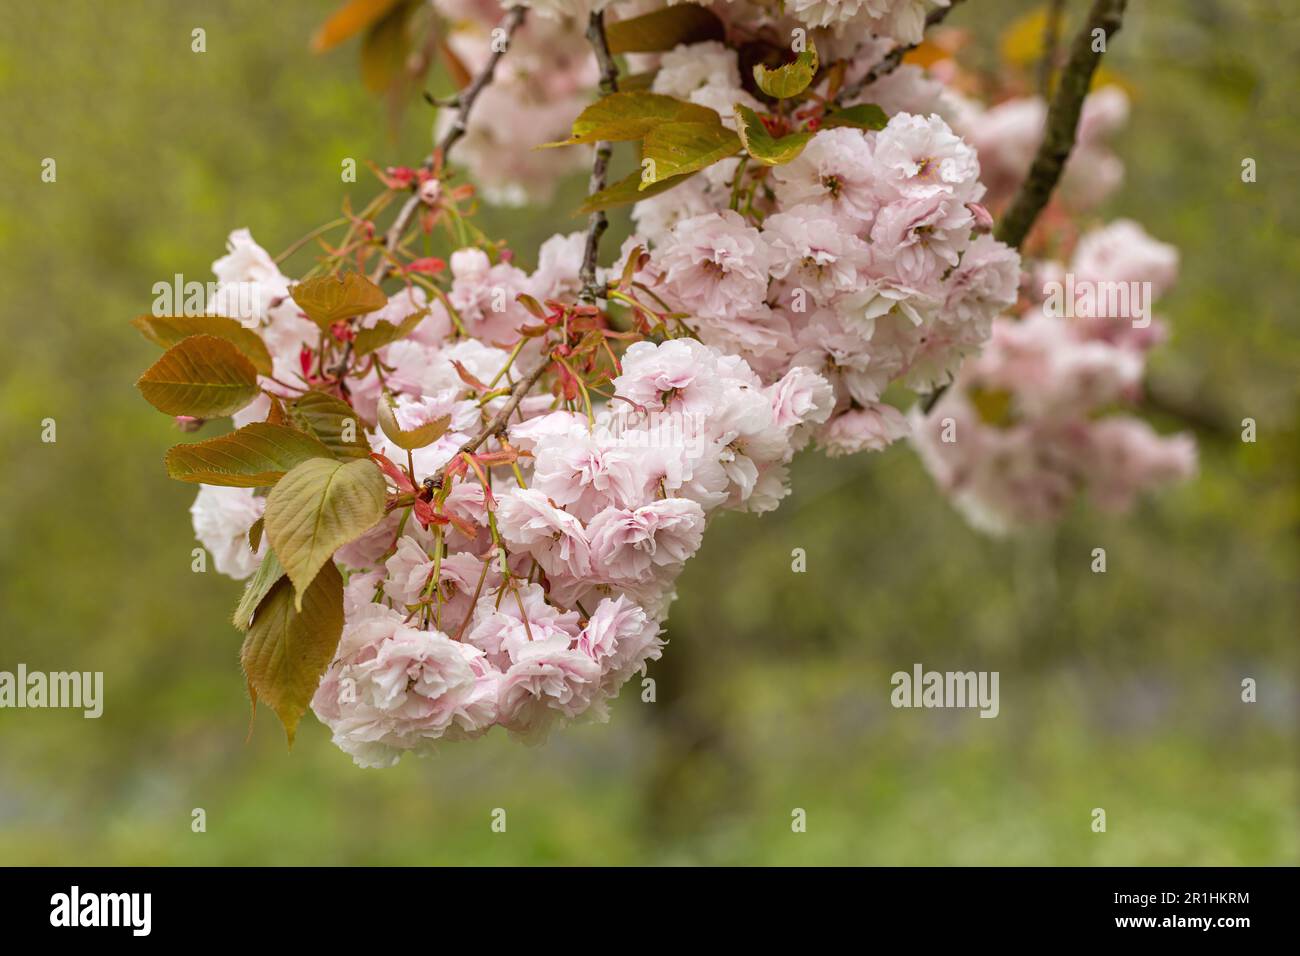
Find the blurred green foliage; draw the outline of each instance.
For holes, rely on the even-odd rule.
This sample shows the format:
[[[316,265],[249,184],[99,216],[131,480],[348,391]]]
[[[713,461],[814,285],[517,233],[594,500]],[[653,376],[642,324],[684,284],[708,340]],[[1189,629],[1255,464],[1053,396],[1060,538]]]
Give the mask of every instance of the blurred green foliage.
[[[1154,359],[1153,377],[1172,402],[1229,425],[1227,438],[1204,435],[1202,477],[1119,518],[1080,508],[1058,531],[998,542],[975,535],[939,498],[908,448],[833,462],[806,455],[794,467],[794,493],[773,516],[722,515],[682,579],[652,705],[625,693],[610,725],[574,728],[533,749],[497,736],[383,772],[358,770],[307,720],[292,754],[267,712],[246,743],[247,704],[228,615],[240,585],[190,571],[189,488],[166,480],[160,456],[178,435],[131,387],[155,352],[127,323],[174,273],[204,280],[230,229],[246,225],[275,253],[351,199],[358,208],[374,187],[339,182],[343,158],[412,163],[429,148],[429,108],[413,104],[396,138],[357,78],[354,47],[320,59],[306,43],[330,5],[303,1],[73,3],[55,6],[7,2],[1,35],[0,258],[4,352],[0,396],[0,668],[104,670],[107,706],[97,722],[63,711],[0,711],[0,863],[860,863],[1279,864],[1299,861],[1296,629],[1297,323],[1299,122],[1294,111],[1300,31],[1282,0],[1136,4],[1108,62],[1134,92],[1134,115],[1120,143],[1128,181],[1102,212],[1133,217],[1183,251],[1183,278],[1162,304],[1175,333]],[[1001,671],[1002,716],[889,708],[889,675],[918,661],[933,669]],[[573,228],[580,176],[546,209],[487,212],[484,228],[510,238],[526,262],[541,238]],[[950,20],[977,33],[976,50],[995,51],[997,33],[1029,4],[972,0]],[[1258,419],[1258,443],[1236,441],[1237,421]],[[1109,573],[1090,573],[1090,550],[1107,548]],[[1258,704],[1239,701],[1244,676],[1259,681]],[[494,807],[508,809],[507,834],[489,832]],[[1108,833],[1090,832],[1092,807],[1107,809]],[[57,419],[57,443],[40,443],[41,419]],[[794,547],[807,549],[808,573],[790,573]],[[1258,183],[1241,183],[1240,162],[1257,159]],[[790,832],[794,807],[808,811],[808,833]],[[43,158],[57,159],[58,182],[40,182]],[[207,30],[207,53],[190,52],[193,28]],[[206,809],[207,833],[190,832],[194,807]]]

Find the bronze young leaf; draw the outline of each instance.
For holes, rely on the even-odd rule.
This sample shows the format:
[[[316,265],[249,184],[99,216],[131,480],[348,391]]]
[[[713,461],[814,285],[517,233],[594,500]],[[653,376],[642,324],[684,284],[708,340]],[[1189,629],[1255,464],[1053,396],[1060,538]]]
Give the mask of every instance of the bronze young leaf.
[[[377,417],[380,428],[389,439],[400,448],[410,451],[428,446],[439,439],[446,431],[450,424],[450,416],[444,415],[410,430],[403,430],[396,420],[389,396],[384,395],[377,404]]]
[[[266,487],[275,484],[283,474],[301,462],[311,458],[330,457],[330,450],[313,435],[282,425],[256,421],[232,433],[203,441],[175,446],[166,455],[165,464],[170,477],[182,481],[240,487]]]
[[[800,154],[814,134],[808,131],[791,133],[778,139],[771,135],[756,112],[741,104],[736,104],[737,130],[741,140],[750,156],[766,165],[782,165],[790,162]]]
[[[321,328],[327,330],[336,323],[378,310],[388,303],[387,295],[377,285],[358,273],[347,273],[341,276],[326,275],[304,281],[293,286],[291,293],[294,300],[307,316]]]
[[[260,374],[268,375],[272,374],[272,361],[268,349],[258,334],[235,319],[221,316],[172,316],[160,317],[149,315],[141,315],[131,322],[146,338],[165,349],[192,335],[205,334],[228,340],[238,348],[253,364]]]
[[[296,605],[289,579],[281,578],[271,586],[248,630],[240,652],[240,658],[255,705],[258,698],[265,700],[279,716],[291,747],[295,737],[297,726],[337,648],[344,621],[342,577],[333,563],[324,564]]]
[[[137,380],[137,386],[147,401],[166,414],[208,418],[224,417],[242,409],[260,393],[256,367],[231,341],[206,334],[185,337],[166,352]]]

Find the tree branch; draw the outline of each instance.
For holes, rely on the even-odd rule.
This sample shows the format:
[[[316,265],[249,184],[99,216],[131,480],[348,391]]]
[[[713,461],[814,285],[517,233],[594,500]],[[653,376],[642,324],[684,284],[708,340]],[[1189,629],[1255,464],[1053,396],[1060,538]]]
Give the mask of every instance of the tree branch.
[[[1045,15],[1042,43],[1043,48],[1038,67],[1038,83],[1041,94],[1045,99],[1050,95],[1057,57],[1064,0],[1052,0]]]
[[[994,237],[1014,247],[1021,245],[1056,187],[1074,145],[1082,105],[1103,52],[1096,49],[1093,32],[1101,29],[1107,44],[1119,30],[1127,0],[1095,0],[1088,18],[1073,42],[1069,59],[1061,74],[1048,112],[1043,139],[1028,174],[1011,205],[997,226]]]
[[[579,276],[581,283],[580,301],[593,304],[602,292],[597,283],[597,258],[601,239],[608,226],[607,214],[601,209],[590,214],[583,261]],[[617,92],[618,68],[609,50],[605,32],[603,11],[597,10],[590,15],[587,36],[601,70],[600,89],[602,96]],[[594,195],[605,188],[609,161],[612,153],[612,143],[601,141],[596,143],[592,170],[587,194]]]
[[[440,487],[450,464],[461,454],[474,452],[491,437],[504,431],[511,416],[552,363],[543,357],[542,362],[512,388],[509,398],[487,424],[461,446],[456,455],[424,481],[425,487]],[[583,263],[580,272],[582,284],[580,300],[594,303],[602,291],[596,284],[596,261],[601,237],[609,224],[602,210],[592,214],[589,219]],[[607,94],[617,91],[618,68],[609,51],[605,33],[603,13],[598,11],[591,15],[587,33],[601,69],[601,92]],[[588,190],[592,195],[604,188],[612,146],[606,142],[598,142],[596,148]],[[522,7],[511,13],[520,15],[514,21],[515,27],[522,18]]]
[[[479,95],[492,81],[499,61],[508,49],[513,36],[525,19],[527,7],[514,7],[503,20],[498,28],[506,31],[505,42],[491,51],[489,58],[468,86],[455,97],[457,108],[456,117],[438,145],[437,150],[444,161],[452,147],[466,133],[470,112]],[[388,260],[413,220],[421,202],[418,190],[408,198],[385,234],[383,254],[369,278],[377,283],[384,277],[388,267]],[[432,155],[422,162],[425,169],[432,168]]]
[[[897,45],[878,62],[859,80],[842,88],[837,99],[843,102],[856,96],[873,83],[896,70],[901,64],[905,56],[921,44]],[[951,0],[949,6],[932,9],[926,17],[925,24],[926,29],[941,23],[947,16],[962,0]]]
[[[1176,394],[1157,381],[1148,380],[1145,385],[1142,407],[1146,409],[1175,419],[1208,437],[1227,440],[1240,438],[1238,430],[1221,409],[1203,400],[1190,398],[1183,394]]]
[[[1104,51],[1094,50],[1093,30],[1102,29],[1107,44],[1120,29],[1127,0],[1095,0],[1088,19],[1073,41],[1069,59],[1062,72],[1046,118],[1044,136],[1029,172],[1007,212],[1003,216],[994,233],[994,237],[1018,249],[1027,236],[1057,185],[1074,145],[1080,113],[1094,73]],[[949,387],[944,384],[923,399],[922,409],[928,415]]]
[[[526,376],[515,384],[506,402],[489,421],[473,436],[461,445],[455,455],[422,482],[426,488],[440,488],[448,469],[462,454],[472,454],[491,437],[504,432],[510,417],[518,407],[522,400],[538,381],[551,363],[544,359]]]
[[[491,83],[498,63],[508,49],[515,33],[525,19],[527,7],[514,7],[506,16],[498,27],[505,30],[505,42],[491,52],[489,59],[467,87],[456,98],[458,109],[455,120],[446,132],[438,148],[444,158],[453,145],[466,134],[470,111],[479,94]]]

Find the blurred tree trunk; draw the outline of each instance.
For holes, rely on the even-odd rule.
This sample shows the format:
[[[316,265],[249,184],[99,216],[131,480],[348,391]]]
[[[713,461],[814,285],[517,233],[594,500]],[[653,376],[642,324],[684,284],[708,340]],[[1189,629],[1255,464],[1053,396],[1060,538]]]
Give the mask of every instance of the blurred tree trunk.
[[[652,838],[678,838],[713,828],[721,817],[741,813],[752,774],[728,732],[724,695],[716,684],[718,674],[726,671],[720,658],[734,652],[727,629],[709,615],[689,622],[680,616],[670,624],[669,643],[662,658],[651,666],[650,675],[655,681],[656,700],[650,711],[656,744],[644,789],[645,833]]]

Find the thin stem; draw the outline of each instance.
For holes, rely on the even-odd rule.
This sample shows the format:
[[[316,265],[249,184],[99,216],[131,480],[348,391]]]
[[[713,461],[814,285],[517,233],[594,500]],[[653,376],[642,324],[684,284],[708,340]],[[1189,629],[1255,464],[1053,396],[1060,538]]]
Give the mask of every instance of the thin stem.
[[[470,111],[479,95],[492,81],[499,61],[508,49],[514,34],[524,21],[527,7],[513,7],[497,28],[505,30],[505,42],[493,49],[487,61],[470,83],[456,98],[458,108],[455,120],[446,132],[438,148],[444,159],[452,147],[467,131]]]
[[[278,265],[307,243],[332,229],[349,222],[349,217],[343,216],[337,218],[314,229],[297,240],[274,258],[273,262]]]
[[[606,213],[599,209],[589,216],[583,263],[579,274],[582,285],[580,300],[591,304],[604,295],[597,283],[597,261],[600,241],[609,224]],[[609,50],[605,32],[603,11],[595,11],[590,16],[587,35],[601,70],[600,90],[603,96],[617,92],[618,68]],[[605,188],[609,161],[612,154],[612,143],[601,141],[596,144],[588,194],[594,195]]]
[[[502,431],[524,397],[538,381],[550,363],[542,360],[528,375],[515,385],[508,400],[486,425],[462,445],[451,459],[424,481],[436,487],[440,487],[449,465],[465,454],[473,454],[489,437]]]
[[[522,337],[519,342],[514,346],[506,361],[494,377],[485,385],[489,390],[494,388],[500,380],[509,370],[520,353],[523,347],[528,340]]]
[[[732,187],[729,208],[734,211],[738,209],[743,181],[749,157],[747,152],[741,156],[735,172]]]
[[[479,95],[493,79],[498,63],[508,48],[515,32],[524,21],[527,7],[514,7],[502,21],[501,27],[506,33],[505,42],[493,50],[487,61],[468,86],[455,98],[458,106],[454,121],[444,135],[436,149],[444,162],[452,147],[467,131],[470,112]],[[387,271],[388,259],[397,248],[402,236],[409,227],[421,203],[418,189],[406,201],[385,235],[383,253],[370,277],[372,281],[379,282]],[[433,160],[431,156],[423,162],[424,169],[432,168]]]
[[[490,556],[483,560],[483,567],[470,603],[470,610],[466,615],[457,631],[454,640],[460,641],[467,626],[474,616],[473,611],[477,605],[487,574],[490,564]]]
[[[917,48],[920,43],[896,46],[870,69],[862,78],[842,88],[837,98],[841,102],[847,102],[861,93],[864,89],[883,77],[895,71],[901,65],[906,54]],[[948,6],[936,8],[927,15],[925,22],[926,29],[941,23],[962,0],[952,0]]]

